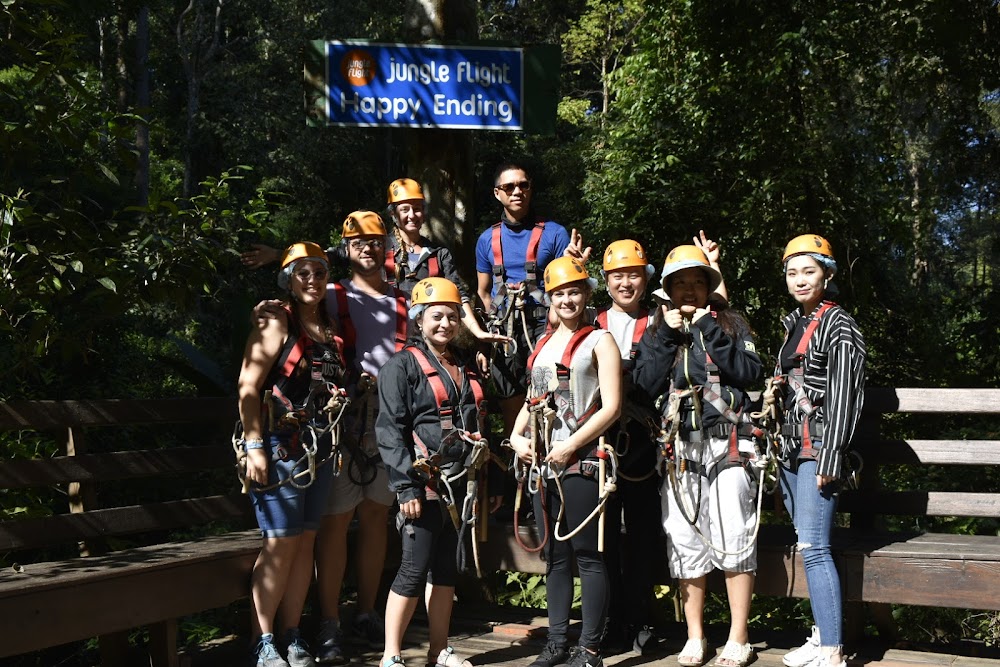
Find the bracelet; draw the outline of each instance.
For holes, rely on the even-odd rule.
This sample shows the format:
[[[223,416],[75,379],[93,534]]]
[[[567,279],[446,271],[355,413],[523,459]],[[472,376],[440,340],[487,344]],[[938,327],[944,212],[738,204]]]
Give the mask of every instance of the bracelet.
[[[263,449],[264,447],[264,443],[263,439],[259,438],[255,438],[251,439],[243,439],[244,450]]]

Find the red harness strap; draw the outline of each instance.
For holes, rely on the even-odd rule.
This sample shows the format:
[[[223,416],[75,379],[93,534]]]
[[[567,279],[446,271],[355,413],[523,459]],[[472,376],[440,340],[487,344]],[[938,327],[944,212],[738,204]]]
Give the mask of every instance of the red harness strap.
[[[816,458],[818,450],[813,448],[809,422],[816,409],[805,392],[804,385],[804,367],[806,352],[812,337],[817,329],[824,314],[836,305],[833,301],[823,301],[819,307],[815,310],[798,343],[793,357],[797,364],[787,373],[787,381],[795,395],[796,402],[805,416],[802,426],[802,445],[800,456],[806,458]]]
[[[649,319],[649,311],[646,309],[640,309],[633,333],[627,363],[622,365],[622,372],[626,373],[630,371],[636,357],[640,340],[647,328]],[[595,319],[597,327],[604,330],[610,330],[608,322],[608,312],[611,308],[604,308],[599,310]]]
[[[339,282],[332,283],[337,305],[338,316],[340,320],[343,342],[344,356],[353,359],[356,354],[357,333],[350,315],[347,289]],[[398,352],[404,348],[406,344],[408,317],[408,296],[396,287],[392,287],[395,301],[396,318],[394,340],[394,351]]]
[[[533,285],[537,284],[537,256],[545,224],[544,220],[539,219],[534,224],[526,251],[525,262],[525,282]],[[493,272],[494,282],[497,287],[506,281],[502,248],[501,233],[503,222],[492,225],[491,248],[493,256]]]
[[[387,282],[394,287],[396,286],[396,270],[395,251],[390,242],[386,248],[384,265]]]
[[[440,264],[436,253],[429,257],[427,261],[428,267],[428,277],[437,277],[441,276]]]
[[[441,377],[441,373],[429,360],[426,354],[418,348],[413,346],[403,348],[414,357],[431,386],[437,405],[443,434],[454,429],[454,412],[447,389]],[[477,415],[483,416],[484,391],[475,373],[467,366],[464,370],[464,376],[472,392],[477,410]],[[431,453],[423,442],[418,438],[414,437],[415,442],[421,451],[421,456],[430,457]],[[481,433],[481,425],[477,419],[475,435]]]
[[[565,422],[572,422],[571,426],[574,430],[584,423],[600,408],[600,399],[596,400],[582,415],[571,414],[568,407],[572,404],[570,379],[572,359],[577,350],[589,334],[594,331],[595,327],[588,325],[583,325],[577,329],[566,346],[560,361],[556,366],[556,373],[558,384],[557,392],[559,397],[558,401],[564,404],[561,416]],[[527,371],[530,378],[534,362],[539,352],[553,335],[554,331],[548,331],[539,341],[527,362]],[[536,402],[545,399],[546,395],[531,400]]]

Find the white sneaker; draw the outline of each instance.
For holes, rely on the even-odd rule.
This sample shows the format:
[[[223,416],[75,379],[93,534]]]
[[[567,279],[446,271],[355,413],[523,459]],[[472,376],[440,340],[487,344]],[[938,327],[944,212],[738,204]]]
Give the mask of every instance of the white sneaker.
[[[783,664],[787,667],[805,667],[820,657],[820,635],[818,627],[814,625],[810,636],[804,645],[785,654],[782,659]]]
[[[831,656],[827,655],[820,655],[811,663],[810,667],[847,667],[847,662],[843,657],[837,662],[831,662]]]

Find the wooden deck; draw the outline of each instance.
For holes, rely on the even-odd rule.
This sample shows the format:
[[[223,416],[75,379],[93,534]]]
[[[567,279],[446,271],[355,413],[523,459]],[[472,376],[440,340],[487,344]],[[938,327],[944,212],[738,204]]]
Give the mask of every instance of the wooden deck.
[[[531,611],[496,607],[467,609],[457,606],[452,625],[452,643],[457,652],[476,666],[525,667],[544,648],[545,616],[533,616]],[[1000,650],[974,644],[937,648],[957,653],[936,653],[929,647],[916,650],[900,647],[889,647],[870,639],[858,647],[848,647],[850,666],[885,667],[1000,667]],[[641,656],[630,652],[604,656],[605,665],[624,667],[677,667],[676,657],[684,643],[684,627],[674,622],[665,632],[666,636],[649,655]],[[181,658],[191,667],[246,664],[239,662],[247,657],[247,638],[227,637]],[[751,638],[757,650],[757,658],[752,664],[758,667],[783,667],[781,660],[784,653],[804,642],[807,633],[752,632]],[[409,667],[425,667],[427,651],[426,620],[418,613],[408,632],[403,657]],[[353,665],[377,666],[382,654],[347,640],[345,647]],[[727,627],[710,625],[708,633],[711,661],[725,644]],[[571,635],[578,626],[578,621],[571,626]]]

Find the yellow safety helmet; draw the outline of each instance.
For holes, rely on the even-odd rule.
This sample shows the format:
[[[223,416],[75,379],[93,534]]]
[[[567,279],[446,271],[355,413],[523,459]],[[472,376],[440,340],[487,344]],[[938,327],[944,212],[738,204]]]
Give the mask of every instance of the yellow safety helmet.
[[[387,234],[385,224],[379,215],[373,211],[363,210],[351,212],[348,216],[343,224],[342,238],[346,239],[354,237],[379,235],[384,237]]]
[[[704,270],[709,278],[708,291],[713,292],[722,281],[721,273],[711,266],[704,252],[697,245],[680,245],[671,250],[667,255],[661,275],[661,288],[669,294],[668,279],[670,275],[687,268],[700,268]]]
[[[409,200],[424,200],[424,197],[421,186],[417,181],[407,178],[402,178],[394,180],[390,183],[387,189],[387,205]]]
[[[794,238],[787,243],[782,259],[782,264],[792,256],[800,254],[816,254],[834,259],[832,248],[829,242],[824,238],[815,234],[804,234]]]
[[[594,284],[583,264],[573,257],[563,256],[551,261],[546,267],[544,273],[545,292],[552,292],[570,283],[580,281],[587,281],[592,289]]]
[[[456,285],[448,279],[437,277],[430,277],[419,281],[414,287],[411,293],[411,305],[450,304],[460,306],[462,301],[460,293]]]
[[[281,269],[278,274],[277,280],[280,288],[287,289],[296,263],[303,260],[314,261],[322,264],[325,269],[329,269],[326,252],[317,244],[313,242],[298,242],[288,247],[284,252],[280,261]]]

